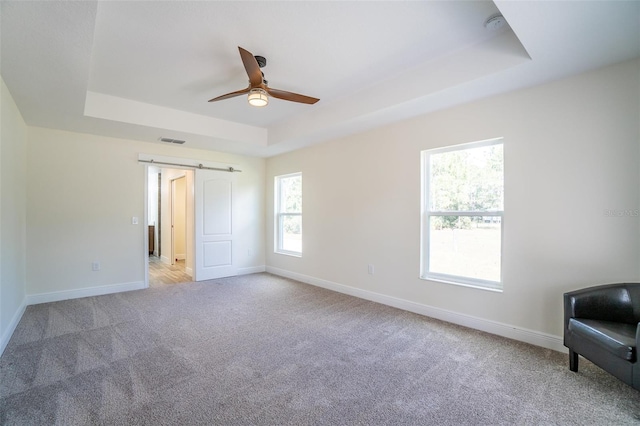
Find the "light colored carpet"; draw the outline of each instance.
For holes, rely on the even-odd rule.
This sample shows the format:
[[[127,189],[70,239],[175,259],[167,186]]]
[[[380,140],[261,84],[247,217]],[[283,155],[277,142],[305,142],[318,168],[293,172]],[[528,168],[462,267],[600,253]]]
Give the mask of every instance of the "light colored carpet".
[[[78,424],[357,425],[467,425],[638,424],[640,420],[640,393],[582,359],[579,374],[568,371],[568,356],[271,275],[258,274],[204,282],[161,286],[145,290],[29,306],[0,361],[0,423],[5,424]]]

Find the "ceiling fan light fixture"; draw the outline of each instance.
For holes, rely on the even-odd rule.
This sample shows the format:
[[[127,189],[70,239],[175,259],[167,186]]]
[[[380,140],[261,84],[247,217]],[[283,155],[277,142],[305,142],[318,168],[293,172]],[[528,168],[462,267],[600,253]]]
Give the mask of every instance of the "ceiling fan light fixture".
[[[268,99],[267,92],[263,89],[259,88],[251,89],[248,95],[248,101],[250,105],[257,107],[265,107],[268,103]]]

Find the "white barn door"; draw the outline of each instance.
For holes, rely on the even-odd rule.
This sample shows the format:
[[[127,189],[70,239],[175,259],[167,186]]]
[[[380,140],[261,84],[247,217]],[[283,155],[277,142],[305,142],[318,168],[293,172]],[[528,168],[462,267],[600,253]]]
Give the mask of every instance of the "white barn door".
[[[235,177],[234,173],[196,169],[195,174],[194,202],[195,218],[195,258],[194,277],[195,281],[200,281],[237,275],[237,265],[234,255],[234,231],[233,227],[234,189]]]

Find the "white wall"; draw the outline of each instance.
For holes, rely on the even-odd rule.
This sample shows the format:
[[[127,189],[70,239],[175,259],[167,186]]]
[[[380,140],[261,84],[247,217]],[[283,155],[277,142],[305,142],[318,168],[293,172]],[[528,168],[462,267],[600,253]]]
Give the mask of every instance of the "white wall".
[[[27,252],[29,260],[27,275],[27,292],[31,303],[111,290],[132,288],[144,281],[145,260],[144,245],[145,232],[144,221],[145,166],[137,162],[139,153],[199,159],[237,165],[243,172],[238,175],[238,205],[241,234],[237,241],[243,254],[250,250],[254,256],[239,259],[240,269],[264,267],[264,159],[246,157],[154,143],[148,143],[31,127],[28,129],[27,230]],[[94,259],[101,262],[101,269],[98,273],[91,270],[91,263]],[[131,219],[134,215],[141,218],[139,225],[132,225]]]
[[[25,308],[26,262],[26,163],[27,127],[4,81],[0,79],[0,353],[1,355]]]
[[[557,349],[562,331],[562,294],[569,290],[592,285],[624,281],[640,281],[640,218],[631,216],[610,217],[604,211],[640,209],[638,186],[640,162],[640,62],[636,60],[540,86],[490,98],[268,159],[266,183],[267,239],[267,269],[334,288],[339,287],[353,294],[382,294],[385,301],[398,301],[397,305],[430,307],[426,310],[461,320],[472,317],[468,323],[489,325],[488,330],[515,328],[550,338]],[[420,215],[420,150],[487,139],[505,137],[505,207],[503,272],[504,292],[498,293],[419,279]],[[303,172],[303,257],[299,258],[273,254],[273,176],[294,172]],[[375,275],[367,274],[367,264],[375,265]]]

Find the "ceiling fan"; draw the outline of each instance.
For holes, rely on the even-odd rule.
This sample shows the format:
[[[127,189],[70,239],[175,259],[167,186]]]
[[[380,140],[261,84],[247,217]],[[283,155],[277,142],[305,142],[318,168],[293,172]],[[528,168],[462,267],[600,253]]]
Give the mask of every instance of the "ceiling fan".
[[[249,79],[249,85],[247,88],[219,96],[208,101],[213,102],[236,97],[244,94],[248,94],[248,102],[253,106],[265,106],[268,104],[269,96],[279,99],[301,103],[310,104],[315,104],[319,99],[303,95],[281,90],[270,88],[266,79],[264,79],[264,75],[260,68],[266,66],[266,59],[261,56],[255,56],[245,49],[238,47],[240,55]]]

